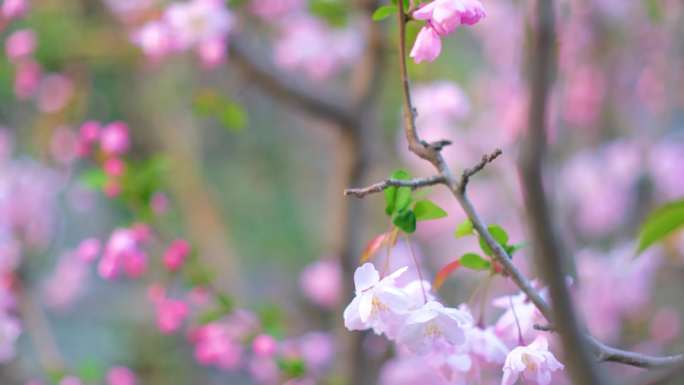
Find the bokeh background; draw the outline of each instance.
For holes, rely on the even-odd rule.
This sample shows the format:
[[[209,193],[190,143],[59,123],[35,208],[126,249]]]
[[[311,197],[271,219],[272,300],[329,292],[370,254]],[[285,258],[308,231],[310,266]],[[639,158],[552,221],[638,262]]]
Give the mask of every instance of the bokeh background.
[[[342,190],[381,180],[400,167],[419,177],[433,174],[430,165],[409,153],[402,135],[395,20],[370,21],[376,2],[335,0],[295,1],[240,0],[226,2],[233,21],[223,44],[240,49],[215,55],[197,54],[201,49],[155,53],[154,39],[141,41],[140,30],[148,21],[158,19],[170,2],[121,0],[33,0],[21,17],[3,19],[1,35],[6,47],[0,71],[0,260],[18,259],[11,279],[22,281],[17,313],[23,326],[14,357],[0,367],[2,384],[25,384],[29,379],[51,380],[50,367],[76,373],[87,383],[102,383],[103,372],[114,364],[133,368],[143,385],[254,383],[249,373],[199,366],[185,334],[160,334],[147,292],[150,285],[162,281],[173,294],[186,295],[193,281],[166,274],[158,262],[169,237],[191,241],[202,272],[237,305],[254,311],[280,339],[297,338],[319,330],[330,340],[330,357],[316,383],[343,383],[350,339],[358,339],[365,383],[404,384],[425,383],[425,377],[401,367],[401,358],[382,365],[392,354],[391,346],[378,337],[342,330],[340,314],[350,295],[351,273],[365,244],[389,227],[381,195],[358,199],[343,196]],[[558,69],[551,97],[549,156],[545,171],[555,210],[555,220],[572,261],[575,297],[592,332],[604,341],[643,352],[660,353],[681,350],[680,319],[683,314],[684,234],[675,235],[638,257],[634,253],[639,226],[654,207],[684,196],[684,5],[678,0],[584,0],[558,2]],[[527,238],[516,165],[520,138],[526,130],[528,93],[525,51],[531,28],[531,1],[486,0],[487,18],[446,38],[441,56],[432,64],[409,65],[421,134],[426,139],[450,139],[445,157],[456,171],[477,163],[482,154],[501,147],[504,155],[470,182],[470,195],[486,222],[503,225],[517,244]],[[149,271],[140,279],[103,280],[92,265],[70,267],[66,257],[85,237],[106,241],[114,229],[142,221],[161,235],[149,250]],[[465,252],[478,250],[477,240],[452,236],[465,217],[446,189],[435,188],[421,192],[447,210],[449,217],[421,224],[410,240],[427,278]],[[122,194],[112,198],[98,156],[78,153],[79,129],[89,120],[127,123],[131,145],[125,156],[129,176]],[[356,99],[363,124],[355,129],[302,108],[289,95],[279,95],[250,69],[261,68],[286,83],[342,102]],[[438,292],[448,303],[480,305],[471,292],[486,279],[483,274],[457,271]],[[10,40],[17,31],[33,31],[36,49],[26,57],[12,51]],[[392,265],[411,263],[407,240],[402,238],[392,252]],[[491,288],[490,299],[516,290],[500,278]],[[514,260],[534,277],[525,247]],[[629,376],[638,371],[608,364],[616,376]],[[488,304],[485,317],[492,324],[501,312]],[[409,23],[410,44],[419,25]],[[358,90],[368,90],[366,99],[357,99]],[[370,59],[376,60],[377,70],[367,69]]]

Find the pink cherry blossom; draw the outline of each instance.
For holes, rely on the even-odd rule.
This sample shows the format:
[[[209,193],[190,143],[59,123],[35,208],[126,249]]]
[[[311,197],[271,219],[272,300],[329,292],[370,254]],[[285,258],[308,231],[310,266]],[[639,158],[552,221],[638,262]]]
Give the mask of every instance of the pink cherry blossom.
[[[306,365],[313,372],[319,372],[330,365],[336,353],[336,348],[333,336],[330,333],[314,331],[305,334],[298,337],[296,343],[298,346],[298,351]]]
[[[288,18],[286,23],[282,26],[274,47],[275,63],[282,68],[289,70],[301,70],[312,79],[319,80],[324,79],[334,74],[343,67],[349,65],[360,55],[363,45],[357,30],[349,27],[345,29],[333,29],[320,20],[308,15],[303,14],[294,16]]]
[[[131,34],[131,41],[141,49],[146,56],[153,60],[157,60],[165,56],[174,50],[174,42],[171,28],[165,22],[158,20],[154,20],[148,22],[137,29]]]
[[[165,193],[161,192],[157,192],[153,194],[150,203],[152,209],[157,215],[161,215],[167,212],[169,208],[169,198]]]
[[[278,378],[280,374],[280,369],[277,363],[274,359],[269,358],[253,357],[248,364],[248,370],[253,379],[257,382],[263,384],[275,384],[278,382]]]
[[[141,248],[140,242],[134,229],[123,228],[119,228],[112,233],[105,247],[103,256],[98,265],[98,271],[101,277],[107,279],[116,279],[123,271],[131,278],[137,278],[146,271],[147,265],[147,257],[145,253]]]
[[[17,319],[4,313],[0,313],[0,362],[4,363],[9,361],[15,357],[15,344],[22,331],[21,325]]]
[[[9,20],[21,17],[27,12],[29,7],[28,0],[5,0],[2,4],[2,15],[5,19]]]
[[[5,42],[5,48],[6,54],[9,60],[14,62],[29,56],[34,52],[36,45],[36,38],[35,34],[32,30],[22,29],[14,32],[9,36]]]
[[[35,60],[24,60],[17,65],[15,74],[14,85],[14,92],[17,98],[21,100],[25,100],[34,95],[39,86],[42,72],[41,66]]]
[[[163,259],[164,264],[166,268],[170,271],[176,271],[182,267],[185,261],[191,250],[191,246],[186,240],[182,239],[177,239],[172,242],[164,254]]]
[[[253,340],[252,345],[252,349],[254,352],[254,354],[260,357],[270,357],[276,352],[277,348],[277,342],[274,338],[269,335],[265,334],[260,334]]]
[[[54,308],[62,310],[69,308],[84,292],[86,287],[89,272],[88,267],[84,261],[72,253],[68,253],[60,257],[55,271],[45,280],[43,288],[43,297],[47,305]]]
[[[123,122],[113,122],[106,125],[102,130],[100,134],[100,145],[104,153],[111,155],[121,155],[127,152],[130,146],[129,129],[127,124]]]
[[[432,62],[440,55],[442,46],[439,34],[430,26],[424,26],[419,32],[416,38],[416,40],[410,53],[410,57],[412,57],[416,63],[420,63],[424,61]]]
[[[354,279],[356,291],[356,296],[343,312],[345,326],[350,330],[358,330],[373,329],[376,334],[384,333],[391,339],[395,337],[404,315],[408,308],[408,295],[396,286],[395,280],[409,268],[407,267],[401,268],[381,280],[378,272],[372,264],[366,263],[355,270]]]
[[[467,339],[470,352],[487,363],[500,364],[504,362],[509,350],[507,346],[503,343],[495,333],[493,327],[489,327],[484,329],[479,327],[474,327],[467,330]]]
[[[330,260],[321,260],[313,263],[305,268],[300,277],[300,287],[304,295],[315,304],[328,309],[332,309],[339,304],[342,294],[342,276],[341,269],[338,263]]]
[[[58,385],[84,385],[82,381],[77,377],[73,376],[67,376],[63,378],[59,381]]]
[[[108,159],[104,162],[103,169],[106,174],[110,176],[117,177],[122,175],[125,171],[126,166],[123,160],[117,157],[113,157]]]
[[[76,250],[76,254],[82,261],[86,262],[90,262],[94,261],[97,257],[100,251],[101,247],[101,242],[96,238],[87,238],[80,242]]]
[[[534,331],[534,324],[543,322],[544,318],[534,304],[528,300],[527,295],[522,292],[516,295],[499,297],[493,300],[493,305],[507,310],[500,316],[495,325],[495,331],[497,335],[507,341],[517,341],[520,337],[524,338]],[[545,296],[546,290],[542,290],[542,295]],[[518,335],[522,332],[522,336]]]
[[[50,144],[50,151],[53,158],[56,162],[62,165],[67,166],[71,165],[78,155],[77,151],[78,141],[78,137],[70,127],[60,126],[53,130],[53,132]]]
[[[410,351],[421,354],[425,354],[439,344],[458,345],[464,344],[466,340],[466,332],[468,328],[472,327],[473,321],[471,316],[468,312],[458,309],[445,307],[440,303],[436,301],[429,301],[418,309],[412,311],[406,319],[398,335],[397,342],[407,347]]]
[[[225,2],[218,0],[191,0],[183,2],[175,2],[169,5],[164,14],[164,22],[172,29],[174,44],[180,49],[186,49],[197,44],[211,40],[225,37],[233,26],[233,16],[225,6]]]
[[[440,35],[443,36],[451,33],[461,24],[472,25],[476,23],[486,15],[484,8],[481,2],[477,0],[436,0],[423,6],[413,13],[413,17],[418,20],[426,20],[431,27]]]
[[[107,385],[137,385],[137,379],[134,373],[129,368],[121,366],[117,366],[110,369],[106,376],[107,381]]]
[[[222,37],[205,40],[197,45],[197,53],[201,61],[205,68],[213,68],[221,64],[225,61],[227,54],[227,43],[226,39]]]
[[[182,326],[189,313],[189,307],[184,301],[167,297],[165,295],[162,297],[155,300],[156,314],[156,320],[157,326],[162,333],[167,334],[171,334],[179,330]]]
[[[190,339],[195,345],[195,358],[200,364],[208,366],[215,366],[221,369],[230,371],[238,369],[242,362],[242,348],[238,341],[234,339],[226,322],[212,322],[196,329],[190,333]]]
[[[255,15],[269,22],[274,22],[287,15],[301,10],[305,4],[305,0],[250,0],[248,7],[249,11]]]
[[[534,380],[538,385],[548,385],[551,381],[552,372],[563,369],[563,366],[548,349],[548,343],[544,336],[540,336],[527,346],[519,346],[515,348],[507,355],[503,369],[503,377],[500,385],[512,385],[517,381],[520,376],[530,380]]]
[[[52,113],[62,110],[72,98],[74,91],[74,87],[72,81],[67,77],[61,74],[49,74],[41,80],[37,91],[36,98],[37,107],[41,112]]]

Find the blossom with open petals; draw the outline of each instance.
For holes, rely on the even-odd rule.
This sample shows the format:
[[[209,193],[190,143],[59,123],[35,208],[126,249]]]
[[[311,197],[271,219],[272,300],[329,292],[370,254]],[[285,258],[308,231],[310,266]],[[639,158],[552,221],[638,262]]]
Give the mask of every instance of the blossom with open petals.
[[[395,280],[409,268],[404,267],[381,279],[379,273],[371,263],[367,263],[356,269],[354,277],[356,296],[343,312],[345,326],[350,330],[363,330],[371,328],[378,334],[385,333],[390,339],[394,337],[405,313],[408,309],[408,295],[395,285]]]
[[[411,312],[401,329],[398,338],[398,342],[414,352],[422,354],[428,352],[435,344],[460,345],[465,342],[466,330],[472,326],[473,322],[472,317],[468,312],[458,309],[445,307],[440,303],[436,301],[429,301],[419,308]]]
[[[520,376],[535,381],[539,385],[548,385],[551,381],[552,372],[563,368],[563,366],[548,349],[548,343],[545,337],[539,336],[536,340],[527,346],[519,346],[515,348],[507,355],[503,370],[503,375],[501,385],[511,385],[515,383]]]

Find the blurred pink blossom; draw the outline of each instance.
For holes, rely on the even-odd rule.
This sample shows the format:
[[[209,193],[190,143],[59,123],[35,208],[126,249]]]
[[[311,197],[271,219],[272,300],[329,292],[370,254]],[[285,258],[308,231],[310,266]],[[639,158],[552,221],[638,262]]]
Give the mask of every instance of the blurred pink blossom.
[[[242,348],[239,342],[233,339],[225,322],[213,322],[208,324],[201,326],[191,332],[189,338],[195,345],[195,358],[201,364],[207,366],[215,366],[221,369],[232,371],[238,369],[242,362]]]
[[[305,4],[305,0],[250,0],[248,7],[249,11],[255,15],[267,21],[272,22],[278,21],[281,18],[298,11],[301,11]]]
[[[6,55],[10,61],[15,62],[29,56],[34,52],[36,45],[36,35],[32,30],[26,29],[14,31],[6,40],[5,47]]]
[[[12,360],[15,356],[15,344],[22,331],[21,325],[17,319],[4,313],[0,313],[0,362],[4,363]]]
[[[137,29],[131,34],[131,41],[139,47],[147,57],[153,60],[157,60],[162,58],[174,50],[174,43],[171,28],[165,22],[158,20],[154,20],[148,22]]]
[[[21,17],[25,15],[29,8],[28,0],[5,0],[2,5],[2,14],[5,19],[9,20]]]
[[[164,254],[163,258],[164,266],[170,271],[176,271],[182,267],[185,261],[191,250],[191,246],[186,240],[182,239],[177,239],[172,242],[167,249]]]
[[[300,279],[300,287],[305,296],[315,304],[325,308],[331,309],[338,305],[342,295],[342,276],[341,269],[338,263],[330,260],[322,260],[313,263],[306,267],[301,274]]]
[[[98,272],[101,277],[105,279],[116,279],[123,271],[131,278],[137,278],[146,271],[147,265],[147,257],[145,253],[141,248],[139,238],[137,238],[134,229],[120,228],[113,231],[105,247],[103,255],[98,266]]]
[[[171,3],[164,12],[164,21],[171,28],[173,36],[173,41],[178,49],[187,49],[193,46],[210,40],[219,39],[225,37],[233,26],[233,16],[225,6],[225,2],[220,0],[192,0],[188,1]]]
[[[297,15],[288,18],[282,27],[274,47],[275,63],[286,70],[300,70],[310,77],[317,80],[324,79],[336,73],[339,69],[352,63],[360,53],[363,45],[357,30],[353,28],[341,29],[333,29],[320,20],[307,15]]]
[[[104,162],[103,169],[106,174],[113,177],[118,177],[123,175],[125,171],[126,167],[125,162],[119,158],[115,157],[111,157]]]
[[[106,376],[107,381],[107,385],[137,385],[137,379],[134,373],[127,367],[118,366],[110,369]]]
[[[48,306],[61,310],[67,309],[84,293],[86,286],[89,272],[86,262],[79,258],[73,253],[68,253],[59,258],[55,271],[44,281],[43,292],[43,298]]]
[[[72,81],[62,74],[48,74],[40,82],[36,97],[37,106],[40,111],[46,113],[53,113],[59,111],[65,107],[73,95],[74,91],[74,87]]]
[[[78,156],[77,150],[78,142],[78,138],[72,129],[68,127],[61,126],[54,129],[50,146],[51,154],[54,159],[59,163],[66,166],[70,165]]]
[[[118,121],[107,124],[100,133],[100,144],[102,151],[109,155],[121,155],[127,152],[130,146],[129,128],[127,124],[123,122]]]
[[[271,357],[276,353],[278,345],[277,341],[271,336],[266,334],[260,334],[253,339],[252,345],[252,349],[255,355],[261,357]]]
[[[661,344],[667,344],[673,342],[681,333],[681,317],[677,309],[671,307],[667,307],[658,310],[654,315],[650,323],[650,334],[652,339]]]
[[[162,333],[167,334],[171,334],[179,330],[182,326],[189,313],[189,307],[184,301],[167,297],[164,292],[156,297],[152,297],[156,310],[156,320],[157,326]]]
[[[67,376],[63,378],[59,381],[58,385],[84,385],[82,381],[77,377],[73,376]]]
[[[203,65],[207,68],[213,68],[221,64],[225,61],[227,54],[227,42],[225,38],[220,37],[220,38],[209,39],[201,42],[197,47],[197,53]]]
[[[23,100],[30,98],[35,93],[39,86],[42,72],[41,67],[35,60],[25,60],[17,65],[14,82],[14,93],[18,99]]]
[[[169,207],[169,198],[165,193],[161,192],[155,192],[151,199],[150,205],[155,214],[161,215],[167,212]]]
[[[95,238],[88,238],[81,241],[78,246],[76,250],[76,255],[84,262],[93,262],[97,257],[100,251],[101,245],[99,240]]]

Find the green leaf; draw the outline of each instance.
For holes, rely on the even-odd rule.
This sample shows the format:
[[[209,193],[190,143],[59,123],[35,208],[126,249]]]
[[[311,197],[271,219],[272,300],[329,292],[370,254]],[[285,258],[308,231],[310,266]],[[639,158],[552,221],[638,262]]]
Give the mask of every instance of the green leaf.
[[[105,368],[103,364],[95,359],[90,358],[85,360],[78,366],[77,371],[78,376],[84,381],[88,383],[97,383],[103,380],[105,376]]]
[[[233,131],[241,131],[247,124],[248,119],[247,114],[244,109],[240,104],[233,102],[226,102],[217,117],[220,123],[226,128]]]
[[[349,9],[346,2],[338,0],[309,0],[309,11],[314,15],[323,19],[332,26],[341,27],[347,23]]]
[[[491,265],[490,261],[485,259],[479,255],[474,253],[466,253],[459,259],[461,266],[474,270],[486,270],[490,269]]]
[[[455,231],[454,235],[456,238],[463,237],[468,235],[472,235],[474,232],[474,228],[472,222],[468,219],[465,220],[465,221],[458,225]]]
[[[103,170],[99,168],[91,168],[82,174],[79,179],[85,186],[91,189],[97,190],[101,190],[105,185],[107,181],[107,176]]]
[[[232,131],[239,131],[246,127],[248,120],[247,113],[242,105],[227,97],[219,94],[213,90],[209,89],[205,89],[196,94],[193,101],[193,110],[198,116],[206,118],[215,118],[225,128]]]
[[[505,230],[499,225],[489,225],[488,230],[491,235],[495,241],[505,248],[509,239],[509,237]],[[493,251],[486,242],[484,238],[480,235],[479,241],[480,247],[485,254],[489,256],[493,256]]]
[[[306,366],[305,362],[301,359],[297,358],[282,358],[278,360],[278,365],[281,371],[282,371],[286,378],[298,378],[304,376],[306,373]]]
[[[684,199],[671,202],[660,207],[651,213],[642,225],[639,234],[638,254],[642,252],[651,246],[655,243],[660,241],[680,229],[684,226]]]
[[[212,322],[217,321],[230,313],[222,307],[218,307],[216,308],[212,308],[200,313],[199,317],[197,322],[200,324],[205,325]]]
[[[380,21],[396,13],[398,8],[394,5],[385,5],[376,9],[372,15],[372,20],[375,21]]]
[[[504,248],[510,257],[514,257],[512,256],[519,250],[528,246],[524,243],[518,243],[520,244],[506,245],[505,244]]]
[[[406,187],[400,187],[392,186],[384,190],[384,192],[386,203],[386,207],[385,211],[387,215],[391,215],[406,208],[410,204],[411,192],[410,188]],[[406,180],[410,179],[410,174],[404,170],[397,170],[391,174],[390,179]]]
[[[428,200],[422,200],[415,203],[413,210],[418,221],[423,220],[429,220],[442,218],[447,216],[447,212],[433,202]]]
[[[415,232],[416,228],[416,217],[415,213],[411,210],[400,211],[393,219],[393,224],[405,232],[409,234]]]

